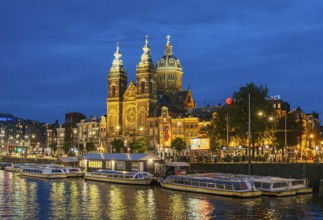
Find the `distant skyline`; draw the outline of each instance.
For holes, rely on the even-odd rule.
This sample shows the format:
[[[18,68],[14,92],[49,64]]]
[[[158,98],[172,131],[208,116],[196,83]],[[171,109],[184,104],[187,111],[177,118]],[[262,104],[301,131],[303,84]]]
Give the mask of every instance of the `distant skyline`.
[[[14,0],[1,0],[0,21],[1,26],[0,39],[0,92],[1,96],[0,113],[10,113],[20,118],[36,120],[53,124],[57,118],[63,124],[66,112],[81,112],[87,116],[92,115],[100,116],[106,113],[107,83],[107,75],[112,63],[117,42],[119,42],[123,63],[128,73],[128,83],[135,78],[136,65],[139,63],[145,41],[145,34],[149,35],[149,44],[154,63],[163,56],[167,34],[171,35],[170,41],[173,46],[174,55],[179,58],[183,68],[183,90],[190,86],[197,106],[224,104],[226,98],[243,86],[250,82],[268,87],[271,95],[280,95],[283,100],[289,102],[292,110],[299,106],[307,113],[317,112],[323,115],[323,1],[317,0],[308,1],[292,0],[281,1],[277,0],[213,1],[174,1],[170,2],[160,1],[113,1],[95,0],[91,1],[81,0],[30,0],[26,1]]]

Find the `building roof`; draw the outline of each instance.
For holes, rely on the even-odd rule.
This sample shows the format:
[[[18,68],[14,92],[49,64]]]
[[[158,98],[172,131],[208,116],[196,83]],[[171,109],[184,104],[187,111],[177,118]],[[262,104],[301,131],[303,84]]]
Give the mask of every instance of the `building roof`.
[[[65,163],[78,162],[78,158],[76,157],[60,157],[62,158],[58,158],[59,161]]]
[[[162,158],[160,158],[156,156],[151,154],[133,153],[111,153],[113,154],[107,153],[90,153],[92,154],[87,154],[81,157],[80,156],[80,160],[85,160],[83,159],[90,160],[107,160],[126,161],[144,161],[151,160],[158,161],[162,161]]]

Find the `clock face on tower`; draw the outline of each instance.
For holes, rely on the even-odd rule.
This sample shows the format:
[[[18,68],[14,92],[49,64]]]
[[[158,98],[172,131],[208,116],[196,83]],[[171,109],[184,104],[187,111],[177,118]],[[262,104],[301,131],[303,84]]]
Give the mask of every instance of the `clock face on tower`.
[[[131,106],[127,108],[125,112],[126,120],[130,122],[134,122],[136,114],[135,110],[136,110],[134,106]]]

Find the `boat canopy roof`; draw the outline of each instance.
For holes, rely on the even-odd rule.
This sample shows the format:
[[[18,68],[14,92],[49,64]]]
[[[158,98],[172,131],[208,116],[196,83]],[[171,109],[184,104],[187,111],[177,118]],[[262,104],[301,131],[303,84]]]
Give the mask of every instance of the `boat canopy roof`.
[[[91,173],[98,174],[114,174],[118,175],[133,176],[137,174],[143,174],[144,176],[149,175],[151,175],[147,172],[137,172],[129,171],[131,172],[123,171],[107,170],[99,169],[101,170],[96,170]]]
[[[147,161],[151,160],[156,161],[162,161],[163,159],[154,155],[150,154],[134,153],[111,153],[113,154],[107,153],[90,153],[92,154],[87,154],[81,157],[80,156],[80,160],[107,160],[126,161]]]
[[[240,178],[232,179],[220,179],[204,177],[193,177],[177,175],[171,175],[165,178],[168,179],[172,179],[185,180],[192,181],[205,182],[212,183],[225,184],[245,182],[249,182],[249,180]]]

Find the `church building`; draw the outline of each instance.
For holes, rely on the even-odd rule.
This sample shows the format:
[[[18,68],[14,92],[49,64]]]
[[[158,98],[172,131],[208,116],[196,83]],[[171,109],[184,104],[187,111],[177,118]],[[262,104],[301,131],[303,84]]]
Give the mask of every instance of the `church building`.
[[[148,44],[148,35],[146,38],[142,56],[136,70],[136,81],[131,80],[128,84],[128,76],[122,62],[119,44],[117,47],[111,67],[108,73],[108,87],[106,129],[108,143],[115,139],[121,139],[127,149],[132,140],[141,138],[145,138],[151,149],[170,148],[171,140],[175,139],[176,135],[172,135],[173,124],[171,119],[176,119],[178,124],[178,120],[189,121],[198,125],[198,119],[189,117],[187,112],[195,106],[195,102],[192,96],[190,88],[186,90],[182,89],[183,70],[180,61],[173,54],[173,47],[170,43],[170,37],[168,34],[164,54],[158,61],[156,65],[153,64],[150,48]],[[183,138],[188,140],[188,137],[184,138],[185,132],[183,131]]]

